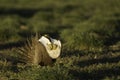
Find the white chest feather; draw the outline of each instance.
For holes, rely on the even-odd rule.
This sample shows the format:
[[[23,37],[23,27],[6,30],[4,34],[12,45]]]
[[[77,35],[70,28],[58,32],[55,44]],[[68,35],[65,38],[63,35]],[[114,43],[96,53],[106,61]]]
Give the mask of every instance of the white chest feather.
[[[61,52],[61,44],[60,40],[58,40],[50,38],[50,40],[44,36],[43,36],[38,40],[45,46],[47,53],[48,51],[48,55],[53,59],[55,59],[59,57]]]

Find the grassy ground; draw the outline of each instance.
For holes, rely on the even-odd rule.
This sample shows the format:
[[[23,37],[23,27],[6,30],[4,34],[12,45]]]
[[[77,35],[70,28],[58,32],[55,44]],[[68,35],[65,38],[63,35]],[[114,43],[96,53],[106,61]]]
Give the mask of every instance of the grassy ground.
[[[8,51],[4,50],[6,51],[0,52],[5,54],[1,54],[2,57],[0,63],[1,70],[0,71],[0,76],[2,80],[6,80],[10,79],[21,80],[23,79],[28,80],[63,80],[86,80],[90,79],[95,80],[119,80],[120,78],[120,51],[115,51],[111,50],[106,52],[100,52],[102,53],[96,52],[74,52],[70,55],[66,54],[65,56],[64,53],[63,53],[61,57],[57,59],[57,60],[53,66],[34,66],[26,65],[22,63],[19,62],[19,57],[14,51],[14,50],[10,52],[9,50]],[[9,51],[10,53],[6,55],[5,53],[8,53]],[[7,58],[5,60],[4,57],[6,57]]]
[[[55,1],[51,0],[10,0],[12,1],[6,0],[0,0],[0,80],[120,80],[120,0],[99,0],[101,1],[93,0],[59,0]],[[35,35],[36,31],[41,35],[48,34],[54,38],[60,39],[62,42],[62,51],[61,55],[53,65],[54,66],[34,66],[25,64],[20,61],[21,58],[17,50],[19,47],[23,48],[25,44],[27,39]]]

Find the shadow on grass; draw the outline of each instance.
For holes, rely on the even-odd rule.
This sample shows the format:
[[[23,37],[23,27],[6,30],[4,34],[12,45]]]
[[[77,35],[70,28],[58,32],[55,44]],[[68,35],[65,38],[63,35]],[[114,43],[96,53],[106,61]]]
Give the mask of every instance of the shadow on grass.
[[[80,66],[83,67],[95,64],[104,63],[110,63],[119,62],[120,60],[120,56],[116,56],[118,57],[109,58],[105,57],[105,58],[98,59],[94,59],[82,61],[78,62],[77,66],[78,65]]]
[[[12,42],[8,43],[0,44],[0,50],[9,49],[13,48],[14,47],[20,47],[26,44],[24,43],[27,41],[23,40],[22,41]]]
[[[81,56],[88,55],[88,53],[85,53],[87,52],[77,50],[71,51],[62,50],[62,52],[61,57],[65,57],[78,56],[78,55]]]
[[[74,80],[100,80],[106,77],[112,77],[112,76],[116,77],[120,75],[120,67],[116,66],[118,67],[114,66],[116,67],[105,69],[107,68],[103,69],[105,68],[97,70],[93,70],[89,72],[90,71],[86,72],[88,71],[75,70],[77,69],[74,70],[71,70],[70,73],[71,74],[77,78]],[[116,52],[119,53],[120,51],[120,50],[111,50],[107,51],[99,53],[98,54],[102,55],[101,57],[103,58],[93,59],[93,58],[86,60],[80,61],[76,64],[73,65],[77,65],[81,68],[83,68],[94,64],[98,64],[101,63],[99,64],[112,63],[118,63],[120,60],[120,56],[115,57],[111,57],[107,56],[111,54],[108,53],[111,52],[115,54]],[[78,51],[74,51],[76,52],[67,52],[64,54],[62,54],[62,57],[66,57],[67,56],[72,57],[70,56],[75,56],[79,55],[85,57],[83,56],[90,55],[94,55],[98,53],[94,52],[96,53],[92,52],[86,52],[82,51],[84,52],[80,51],[82,52]],[[91,70],[90,68],[89,70]]]
[[[18,63],[23,63],[23,62],[19,60],[22,60],[18,57],[12,56],[10,54],[0,53],[0,60],[2,61],[6,60],[8,62],[13,63],[11,64],[16,65]]]
[[[100,80],[106,77],[110,77],[115,76],[116,77],[120,75],[120,68],[119,67],[115,67],[111,69],[100,70],[94,71],[87,73],[89,72],[85,72],[81,71],[82,72],[78,71],[70,71],[70,73],[72,73],[74,77],[75,75],[76,79],[77,80]]]
[[[112,76],[116,77],[120,75],[120,67],[118,66],[116,66],[112,68],[107,68],[109,69],[105,68],[106,69],[102,68],[104,69],[95,70],[89,71],[91,72],[76,70],[71,70],[70,73],[74,75],[73,76],[77,77],[76,78],[76,80],[100,80],[106,77],[112,77]],[[76,65],[79,65],[82,69],[82,67],[86,67],[94,64],[98,64],[101,63],[99,64],[110,63],[118,63],[120,60],[120,56],[116,56],[118,57],[114,57],[108,58],[110,57],[104,57],[100,59],[91,59],[78,62],[78,64]]]
[[[44,8],[36,9],[22,8],[19,9],[15,8],[0,8],[0,15],[18,15],[25,18],[29,18],[33,16],[34,16],[34,14],[40,11],[46,11],[47,12],[52,11],[52,8]]]
[[[19,67],[17,66],[18,62],[20,64],[26,64],[21,61],[19,60],[21,59],[13,56],[7,55],[3,53],[0,53],[0,60],[2,63],[0,66],[1,70],[0,68],[0,71],[11,71],[17,73],[19,72]]]

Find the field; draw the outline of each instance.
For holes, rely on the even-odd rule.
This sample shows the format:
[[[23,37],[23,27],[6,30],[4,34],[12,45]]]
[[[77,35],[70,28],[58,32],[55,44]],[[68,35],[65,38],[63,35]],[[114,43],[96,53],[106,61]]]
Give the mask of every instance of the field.
[[[8,0],[0,0],[0,80],[120,80],[120,0],[63,0]],[[36,35],[37,32],[40,35],[49,34],[52,38],[60,39],[62,43],[62,51],[61,55],[52,66],[35,66],[26,64],[21,62],[22,57],[19,55],[18,50],[20,48],[24,48],[27,40]]]

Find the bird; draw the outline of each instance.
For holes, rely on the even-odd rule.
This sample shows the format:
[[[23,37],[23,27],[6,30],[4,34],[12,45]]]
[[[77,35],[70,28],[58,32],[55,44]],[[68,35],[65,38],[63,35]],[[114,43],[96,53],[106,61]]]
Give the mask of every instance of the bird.
[[[47,65],[52,65],[60,55],[61,51],[61,41],[53,38],[47,35],[43,35],[45,36],[41,36],[38,40],[39,41],[35,41],[36,43],[34,47],[35,51],[35,54],[33,55],[35,55],[33,59],[33,64],[36,65],[46,66]]]
[[[48,36],[49,35],[46,35],[42,36],[39,40],[44,46],[46,50],[47,51],[49,56],[54,59],[58,58],[60,56],[61,48],[61,41],[56,39],[54,39]]]
[[[43,37],[42,35],[39,39],[37,35],[37,37],[33,37],[29,42],[28,40],[28,43],[24,48],[20,49],[20,53],[22,56],[24,62],[28,64],[37,65],[45,66],[50,65],[51,65],[55,62],[58,57],[60,57],[61,51],[61,46],[62,48],[61,41],[53,38],[47,35],[43,35]]]

